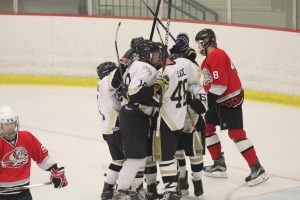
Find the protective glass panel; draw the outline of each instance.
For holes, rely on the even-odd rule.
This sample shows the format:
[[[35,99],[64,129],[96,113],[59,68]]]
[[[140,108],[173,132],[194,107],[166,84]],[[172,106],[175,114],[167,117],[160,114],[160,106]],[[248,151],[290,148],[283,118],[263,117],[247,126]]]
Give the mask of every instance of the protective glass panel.
[[[0,0],[0,12],[13,12],[13,0]]]
[[[195,0],[201,6],[197,7],[197,10],[202,12],[204,22],[205,21],[212,21],[226,23],[228,22],[227,15],[227,0],[213,0],[215,1],[207,0]]]
[[[232,0],[232,23],[243,24],[247,24],[265,26],[271,27],[292,28],[292,0]]]
[[[300,30],[300,0],[297,0],[296,3],[296,22],[297,30]]]
[[[19,0],[19,12],[22,13],[44,13],[63,14],[87,14],[87,4],[86,0]]]

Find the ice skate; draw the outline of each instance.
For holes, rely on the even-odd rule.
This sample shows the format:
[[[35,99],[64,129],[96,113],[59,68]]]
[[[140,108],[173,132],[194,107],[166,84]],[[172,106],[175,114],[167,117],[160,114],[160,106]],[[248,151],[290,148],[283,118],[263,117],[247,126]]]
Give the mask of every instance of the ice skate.
[[[202,199],[204,191],[203,193],[203,186],[201,178],[200,180],[193,180],[194,190],[194,194],[197,199]]]
[[[160,183],[157,181],[149,185],[147,185],[146,199],[147,198],[149,200],[157,200],[163,197],[163,194],[159,194],[157,191],[157,185]]]
[[[101,199],[104,200],[111,200],[114,194],[114,188],[113,190],[114,185],[106,183],[105,181],[104,183],[103,190],[101,195]]]
[[[139,200],[146,200],[147,199],[146,195],[146,191],[143,187],[143,184],[141,184],[136,190],[137,196]]]
[[[113,200],[139,200],[136,192],[130,191],[128,191],[118,190],[114,195],[112,199]]]
[[[225,162],[224,156],[222,154],[222,156],[214,160],[214,164],[209,166],[205,166],[204,169],[204,175],[206,176],[220,178],[227,178],[227,174],[226,172],[227,168]]]
[[[172,191],[168,191],[164,193],[162,198],[159,199],[166,200],[177,200],[181,199],[181,195],[180,192]]]
[[[181,191],[182,195],[184,196],[189,194],[189,190],[187,189],[189,189],[188,178],[188,173],[186,170],[185,177],[186,178],[179,178],[178,181],[178,190]]]
[[[251,172],[249,176],[245,178],[245,180],[248,186],[254,186],[263,182],[269,179],[269,178],[266,174],[264,169],[259,162],[258,160],[252,167],[251,165]]]

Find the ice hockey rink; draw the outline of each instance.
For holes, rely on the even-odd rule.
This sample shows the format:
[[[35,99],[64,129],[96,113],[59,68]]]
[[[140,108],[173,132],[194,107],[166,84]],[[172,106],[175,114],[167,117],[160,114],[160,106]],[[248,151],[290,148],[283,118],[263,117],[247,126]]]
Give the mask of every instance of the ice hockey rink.
[[[94,200],[99,199],[104,179],[103,175],[110,161],[110,158],[107,147],[98,130],[100,121],[100,116],[97,109],[96,96],[96,89],[90,88],[43,86],[20,86],[0,85],[0,106],[9,105],[19,114],[21,129],[29,130],[47,147],[53,159],[58,162],[59,166],[65,166],[69,185],[64,189],[56,190],[49,186],[31,189],[34,200]],[[300,200],[300,194],[300,130],[299,125],[300,109],[295,107],[250,101],[246,100],[244,104],[244,123],[248,136],[253,142],[260,160],[270,178],[267,182],[250,188],[245,184],[244,179],[250,171],[246,163],[224,130],[220,135],[228,168],[228,179],[220,179],[203,177],[204,189],[204,200]],[[31,182],[33,184],[49,181],[49,174],[32,163]],[[209,155],[205,155],[204,160],[205,165],[212,163]],[[193,187],[190,179],[190,193],[193,194]],[[182,199],[194,199],[190,195]]]

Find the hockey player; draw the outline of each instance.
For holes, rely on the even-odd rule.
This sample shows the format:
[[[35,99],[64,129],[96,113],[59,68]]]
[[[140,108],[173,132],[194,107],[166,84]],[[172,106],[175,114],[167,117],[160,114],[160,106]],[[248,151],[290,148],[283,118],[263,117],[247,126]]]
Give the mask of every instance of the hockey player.
[[[0,189],[11,189],[30,184],[30,175],[31,159],[35,161],[40,168],[50,172],[50,179],[53,183],[55,188],[61,188],[68,185],[64,172],[64,167],[58,167],[56,162],[52,160],[47,150],[33,134],[28,131],[23,130],[19,130],[19,121],[18,116],[9,106],[5,106],[0,109],[0,174]],[[9,192],[2,192],[0,195],[0,200],[33,200],[29,189],[27,190],[13,190]]]
[[[156,78],[157,69],[161,66],[162,60],[162,50],[161,45],[158,44],[149,40],[145,40],[137,46],[137,51],[139,56],[139,60],[134,61],[126,70],[123,76],[123,80],[128,87],[128,101],[125,105],[121,107],[120,114],[120,126],[123,137],[124,154],[127,159],[124,163],[119,175],[118,184],[118,190],[112,199],[121,199],[136,198],[136,194],[128,189],[132,183],[136,173],[141,167],[145,167],[147,152],[147,147],[150,124],[150,117],[152,113],[155,102],[152,97],[156,93],[162,90],[165,91],[168,87],[168,81],[161,77]]]
[[[161,117],[160,127],[161,147],[162,157],[159,163],[160,170],[163,182],[167,191],[164,197],[166,199],[180,199],[181,193],[177,189],[178,180],[177,173],[177,161],[175,158],[175,153],[181,133],[184,127],[185,119],[187,112],[187,108],[186,95],[187,91],[193,92],[199,89],[200,91],[197,69],[192,62],[184,58],[178,58],[174,61],[167,57],[165,69],[160,71],[163,75],[169,77],[169,88],[163,95],[163,103],[160,109]]]
[[[181,33],[177,36],[175,45],[169,50],[172,52],[171,58],[175,58],[175,62],[182,59],[189,60],[188,65],[185,67],[190,67],[192,72],[194,70],[197,75],[198,73],[197,81],[198,79],[197,85],[198,83],[197,91],[187,92],[186,96],[187,100],[187,113],[186,117],[183,131],[180,135],[179,142],[177,148],[175,157],[177,158],[179,167],[178,188],[182,193],[183,196],[189,194],[188,173],[186,169],[186,164],[185,155],[189,157],[191,165],[194,189],[194,195],[199,198],[201,198],[203,194],[202,174],[203,168],[203,150],[205,147],[205,137],[204,133],[205,123],[204,119],[202,115],[206,110],[207,104],[206,98],[206,94],[201,90],[200,81],[200,77],[202,74],[200,70],[196,64],[195,57],[195,51],[189,48],[189,39],[188,35],[184,33]]]
[[[103,139],[107,142],[112,160],[111,164],[109,166],[106,177],[106,181],[104,183],[103,190],[101,195],[101,199],[107,200],[108,199],[112,199],[113,195],[113,188],[118,178],[119,173],[125,160],[122,147],[122,136],[120,132],[118,116],[121,106],[119,99],[119,97],[116,92],[120,85],[122,79],[121,72],[118,68],[116,64],[112,62],[102,62],[97,68],[97,73],[99,78],[97,90],[97,100],[99,112],[101,115],[100,132],[103,136]]]
[[[220,140],[216,132],[216,126],[219,125],[222,131],[228,129],[228,135],[235,143],[238,149],[248,164],[251,170],[251,172],[249,176],[245,178],[246,183],[250,186],[258,184],[267,180],[268,178],[265,173],[264,169],[261,165],[258,159],[252,142],[247,138],[245,130],[243,128],[243,122],[242,105],[244,98],[244,92],[236,68],[224,50],[218,48],[217,45],[215,33],[210,29],[203,29],[197,33],[195,39],[201,54],[206,57],[201,66],[204,74],[204,88],[207,93],[208,103],[209,108],[205,116],[207,124],[206,125],[206,144],[211,156],[214,161],[213,165],[204,167],[205,175],[216,177],[227,177],[226,170],[227,169],[222,151]]]
[[[102,118],[100,125],[100,131],[103,136],[103,139],[107,142],[112,160],[112,161],[106,174],[106,181],[104,182],[103,189],[101,196],[101,199],[112,199],[114,191],[114,186],[118,178],[121,169],[125,160],[122,144],[122,135],[120,131],[119,125],[119,121],[118,117],[121,106],[121,100],[126,97],[127,92],[126,87],[122,87],[122,77],[119,69],[115,63],[108,61],[100,64],[97,68],[97,73],[99,78],[97,90],[97,100],[99,112]],[[134,182],[131,186],[132,190],[137,190],[141,198],[145,198],[145,192],[139,187],[143,180],[143,173],[144,169],[141,169],[137,174],[135,178]]]

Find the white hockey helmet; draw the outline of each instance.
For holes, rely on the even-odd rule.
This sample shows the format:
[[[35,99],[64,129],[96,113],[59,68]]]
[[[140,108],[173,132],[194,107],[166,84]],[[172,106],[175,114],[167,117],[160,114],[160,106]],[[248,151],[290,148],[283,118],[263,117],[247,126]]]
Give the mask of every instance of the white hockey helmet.
[[[19,128],[19,123],[17,114],[13,111],[11,107],[7,106],[3,106],[5,107],[0,108],[0,135],[5,139],[9,141],[14,140],[18,132]]]

